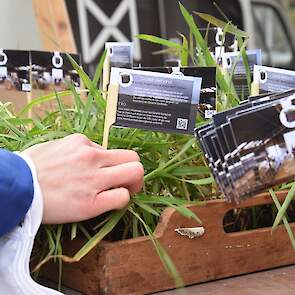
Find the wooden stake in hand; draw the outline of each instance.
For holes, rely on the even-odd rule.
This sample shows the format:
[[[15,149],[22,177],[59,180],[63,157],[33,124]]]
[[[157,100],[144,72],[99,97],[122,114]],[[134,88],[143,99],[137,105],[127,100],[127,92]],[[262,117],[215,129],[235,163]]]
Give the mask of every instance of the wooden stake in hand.
[[[117,107],[118,99],[119,88],[119,84],[112,84],[110,85],[109,85],[107,101],[105,119],[104,129],[103,136],[103,145],[102,143],[103,148],[107,149],[108,145],[108,141],[110,129],[115,122],[116,120]]]
[[[103,98],[105,99],[107,98],[108,88],[110,81],[110,57],[107,52],[104,62],[103,67],[103,78],[102,83],[103,83],[102,87],[103,93]]]
[[[255,82],[252,82],[251,87],[251,96],[255,96],[259,95],[259,84]]]

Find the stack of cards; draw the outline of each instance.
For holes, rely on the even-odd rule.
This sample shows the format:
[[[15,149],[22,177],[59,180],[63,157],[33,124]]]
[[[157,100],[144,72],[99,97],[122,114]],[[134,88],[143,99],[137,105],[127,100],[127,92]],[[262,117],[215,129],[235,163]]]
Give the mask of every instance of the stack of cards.
[[[213,116],[213,122],[195,130],[195,133],[205,154],[212,172],[219,187],[228,201],[238,202],[263,190],[278,184],[295,179],[295,89],[275,94],[251,97],[244,103],[237,107],[217,114]]]

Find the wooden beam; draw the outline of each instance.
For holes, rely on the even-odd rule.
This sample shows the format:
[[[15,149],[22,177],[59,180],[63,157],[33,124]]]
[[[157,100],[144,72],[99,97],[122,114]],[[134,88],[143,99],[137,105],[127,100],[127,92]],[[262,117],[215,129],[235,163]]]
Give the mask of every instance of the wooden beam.
[[[66,5],[64,0],[32,0],[33,7],[40,35],[44,50],[53,51],[61,51],[73,53],[77,52],[69,17]]]

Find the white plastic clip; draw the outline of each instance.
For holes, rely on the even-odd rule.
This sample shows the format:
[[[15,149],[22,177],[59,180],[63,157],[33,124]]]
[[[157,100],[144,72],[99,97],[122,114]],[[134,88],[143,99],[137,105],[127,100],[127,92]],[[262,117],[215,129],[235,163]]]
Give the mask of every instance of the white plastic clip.
[[[63,59],[60,54],[60,53],[55,51],[53,56],[52,59],[52,63],[55,68],[61,68],[63,65]]]
[[[8,61],[8,57],[7,56],[4,52],[2,48],[0,48],[0,55],[1,57],[0,62],[0,66],[6,65],[7,61]]]
[[[196,227],[192,228],[178,228],[174,231],[183,236],[186,236],[190,238],[191,239],[198,237],[200,237],[204,235],[205,231],[204,227]]]

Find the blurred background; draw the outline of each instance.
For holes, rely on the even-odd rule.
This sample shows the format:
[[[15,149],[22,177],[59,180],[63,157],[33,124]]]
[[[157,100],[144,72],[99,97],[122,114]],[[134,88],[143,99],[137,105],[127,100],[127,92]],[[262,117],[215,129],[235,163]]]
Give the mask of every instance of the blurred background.
[[[81,53],[84,67],[89,74],[93,73],[103,49],[105,41],[128,41],[133,40],[135,44],[135,61],[145,66],[156,66],[163,65],[166,55],[153,55],[153,52],[163,49],[157,45],[138,40],[134,37],[140,33],[152,34],[176,41],[180,38],[177,32],[189,34],[179,10],[178,0],[54,0],[1,0],[0,35],[1,35],[0,48],[10,49],[57,50]],[[251,37],[248,44],[248,49],[261,48],[263,52],[263,64],[284,68],[295,69],[295,0],[185,0],[181,0],[182,4],[190,11],[205,12],[224,20],[230,20],[241,29],[247,31]],[[195,16],[196,23],[202,28],[208,26]]]

